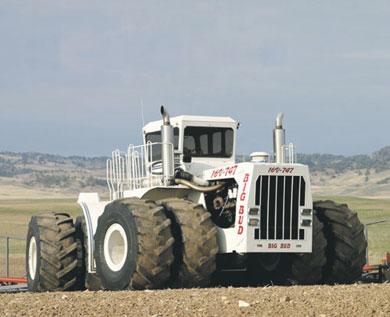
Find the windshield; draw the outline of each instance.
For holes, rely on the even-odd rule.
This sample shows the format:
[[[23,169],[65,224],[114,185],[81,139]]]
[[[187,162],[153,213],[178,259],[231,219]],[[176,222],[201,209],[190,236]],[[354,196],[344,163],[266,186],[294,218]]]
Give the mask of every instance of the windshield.
[[[218,158],[225,157],[231,157],[233,153],[233,146],[234,136],[233,129],[229,128],[201,127],[186,127],[184,131],[184,154],[189,155],[189,154],[193,157],[214,157]]]
[[[162,142],[161,137],[161,131],[155,131],[157,132],[153,132],[146,134],[146,143],[150,142],[153,143],[160,143]],[[174,128],[174,148],[177,149],[178,149],[179,136],[179,128]]]
[[[150,142],[153,143],[160,143],[162,142],[161,137],[161,131],[157,131],[155,132],[147,133],[145,136],[146,143]],[[150,161],[154,161],[161,160],[162,151],[161,146],[161,144],[157,144],[153,146],[152,151],[152,156],[154,157],[149,157],[148,160]],[[179,128],[174,128],[174,149],[176,150],[178,149],[179,137]]]

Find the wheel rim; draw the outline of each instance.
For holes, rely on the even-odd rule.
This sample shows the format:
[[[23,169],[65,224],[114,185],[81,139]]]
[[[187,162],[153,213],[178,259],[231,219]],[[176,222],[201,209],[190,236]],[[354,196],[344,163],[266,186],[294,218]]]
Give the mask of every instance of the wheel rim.
[[[115,223],[110,226],[106,232],[104,239],[104,257],[107,264],[110,270],[117,272],[123,267],[126,260],[127,255],[128,251],[128,245],[127,236],[125,230],[119,223]]]
[[[37,263],[37,245],[35,237],[31,237],[29,244],[29,253],[28,258],[29,274],[31,279],[33,280],[35,279]]]

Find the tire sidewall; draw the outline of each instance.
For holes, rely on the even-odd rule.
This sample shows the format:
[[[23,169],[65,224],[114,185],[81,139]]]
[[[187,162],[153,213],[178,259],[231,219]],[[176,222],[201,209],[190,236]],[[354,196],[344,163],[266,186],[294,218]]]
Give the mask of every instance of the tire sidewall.
[[[29,224],[28,232],[27,236],[26,257],[26,267],[28,286],[28,290],[33,292],[40,291],[40,279],[41,257],[41,243],[40,239],[39,228],[36,217],[32,217],[32,218]],[[36,260],[36,270],[34,279],[31,278],[29,266],[29,257],[30,241],[33,236],[36,242],[36,253],[37,251]]]
[[[104,288],[110,290],[121,290],[129,287],[130,281],[136,268],[136,265],[138,253],[138,246],[137,227],[134,217],[129,209],[124,205],[119,202],[114,202],[106,207],[103,215],[99,218],[97,230],[95,236],[95,242],[96,248],[95,252],[96,266],[97,273],[102,282]],[[128,245],[126,258],[122,268],[117,271],[112,271],[109,267],[105,259],[104,250],[104,241],[107,230],[115,223],[121,225],[124,230],[127,237],[127,243]]]

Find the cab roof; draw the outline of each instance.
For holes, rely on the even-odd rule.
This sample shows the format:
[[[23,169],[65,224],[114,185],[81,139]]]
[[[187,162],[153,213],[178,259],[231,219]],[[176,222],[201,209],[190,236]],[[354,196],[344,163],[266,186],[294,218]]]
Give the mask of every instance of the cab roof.
[[[205,116],[204,116],[183,115],[179,116],[171,117],[170,120],[173,127],[178,126],[184,123],[185,125],[192,124],[198,124],[206,126],[216,126],[221,127],[225,125],[228,127],[236,126],[238,122],[230,117]],[[154,121],[146,124],[143,129],[145,131],[152,131],[160,129],[162,124],[162,120],[157,120],[159,121]]]

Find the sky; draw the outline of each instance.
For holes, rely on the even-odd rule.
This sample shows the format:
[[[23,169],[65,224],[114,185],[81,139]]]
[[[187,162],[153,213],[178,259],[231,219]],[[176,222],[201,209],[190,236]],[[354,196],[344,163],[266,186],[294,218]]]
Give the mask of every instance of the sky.
[[[142,116],[146,122],[160,119],[159,106],[163,103],[172,115],[183,114],[229,116],[241,122],[237,147],[239,154],[272,150],[272,130],[277,112],[284,112],[288,141],[294,142],[299,152],[346,154],[371,153],[390,143],[390,1],[321,1],[317,0],[303,1],[238,1],[234,0],[154,1],[86,1],[0,0],[0,151],[31,151],[67,155],[109,155],[114,148],[126,149],[127,145],[141,143]]]

